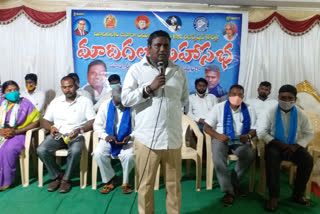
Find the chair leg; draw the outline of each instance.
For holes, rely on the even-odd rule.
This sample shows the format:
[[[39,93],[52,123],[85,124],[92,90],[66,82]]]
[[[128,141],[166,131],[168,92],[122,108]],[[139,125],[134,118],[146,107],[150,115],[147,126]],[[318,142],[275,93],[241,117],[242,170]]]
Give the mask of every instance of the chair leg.
[[[291,186],[294,182],[295,177],[296,167],[295,165],[291,165],[290,168],[289,185],[290,184]]]
[[[213,177],[214,169],[212,158],[208,158],[208,155],[207,157],[207,167],[206,172],[207,182],[206,180],[207,185],[206,189],[208,190],[212,190]]]
[[[29,162],[29,154],[28,156],[25,150],[23,150],[20,155],[19,158],[20,165],[21,177],[21,182],[23,187],[27,187],[29,184]]]
[[[39,187],[43,187],[43,163],[39,158],[38,160],[38,185]]]
[[[87,179],[88,163],[88,152],[84,150],[82,152],[80,163],[80,188],[82,189],[86,188],[87,183]]]
[[[97,189],[97,175],[98,167],[96,162],[93,158],[92,161],[92,177],[91,175],[92,179],[91,177],[92,181],[92,189],[95,190]],[[136,180],[136,175],[135,178]]]
[[[197,156],[197,160],[195,161],[196,165],[196,172],[197,170],[196,179],[196,191],[200,191],[201,187],[202,173],[202,161],[200,156]]]
[[[249,187],[249,192],[253,192],[254,191],[255,183],[255,175],[256,161],[254,160],[251,165],[250,168],[250,172]]]
[[[263,158],[261,158],[259,159],[260,163],[260,167],[259,184],[259,193],[262,197],[264,195],[266,184],[266,174],[265,163],[265,159]]]

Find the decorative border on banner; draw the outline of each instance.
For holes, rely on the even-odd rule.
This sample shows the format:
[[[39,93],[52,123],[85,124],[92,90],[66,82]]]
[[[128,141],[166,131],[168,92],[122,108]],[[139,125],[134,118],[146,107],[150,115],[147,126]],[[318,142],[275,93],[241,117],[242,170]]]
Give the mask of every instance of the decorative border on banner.
[[[288,34],[292,36],[301,36],[309,32],[316,24],[320,24],[320,15],[316,15],[309,19],[302,21],[293,21],[288,19],[276,12],[275,12],[267,18],[259,22],[249,22],[248,29],[249,33],[257,33],[265,30],[266,29],[275,21],[277,22],[282,30]]]
[[[65,11],[59,12],[43,12],[32,9],[25,6],[20,6],[22,7],[18,7],[9,9],[4,9],[0,10],[0,21],[0,25],[6,25],[11,23],[17,19],[21,14],[23,14],[34,24],[40,27],[45,28],[52,27],[57,25],[66,19],[66,13]]]

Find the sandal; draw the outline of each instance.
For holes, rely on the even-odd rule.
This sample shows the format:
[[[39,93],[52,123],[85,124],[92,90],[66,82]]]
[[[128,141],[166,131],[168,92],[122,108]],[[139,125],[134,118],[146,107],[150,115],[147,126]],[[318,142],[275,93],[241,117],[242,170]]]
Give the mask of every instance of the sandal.
[[[311,202],[304,197],[303,196],[299,197],[297,197],[293,196],[292,199],[294,202],[302,205],[307,207],[311,207]]]
[[[223,205],[227,207],[228,206],[232,206],[233,204],[234,199],[234,195],[230,194],[231,193],[227,193],[223,196],[222,201]]]
[[[271,212],[277,211],[276,210],[278,206],[278,199],[274,198],[270,199],[266,201],[265,200],[264,209]]]
[[[122,190],[123,194],[128,194],[132,193],[132,185],[128,184],[122,184]]]
[[[113,183],[109,184],[104,185],[103,189],[102,189],[99,191],[103,194],[107,194],[110,193],[114,188],[115,190],[115,187]]]

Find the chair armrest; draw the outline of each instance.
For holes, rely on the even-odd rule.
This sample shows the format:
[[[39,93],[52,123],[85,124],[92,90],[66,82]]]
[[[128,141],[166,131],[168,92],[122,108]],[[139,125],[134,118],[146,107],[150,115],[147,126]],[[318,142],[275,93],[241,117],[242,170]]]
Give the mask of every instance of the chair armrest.
[[[210,155],[210,159],[212,155],[211,156],[212,152],[212,147],[211,149],[212,145],[212,139],[210,135],[205,132],[204,131],[205,139],[206,147],[207,155],[207,159]]]
[[[25,137],[25,143],[24,147],[26,152],[29,152],[30,146],[31,144],[32,134],[40,129],[40,127],[36,127],[36,128],[31,129],[26,132]]]
[[[40,145],[44,140],[46,136],[49,132],[50,131],[45,130],[47,129],[42,128],[37,132],[39,133],[38,136],[38,144]]]
[[[194,120],[188,116],[187,115],[183,115],[183,122],[188,124],[193,131],[195,135],[197,138],[197,152],[201,158],[202,160],[203,143],[204,138],[203,134],[200,130],[198,126]]]

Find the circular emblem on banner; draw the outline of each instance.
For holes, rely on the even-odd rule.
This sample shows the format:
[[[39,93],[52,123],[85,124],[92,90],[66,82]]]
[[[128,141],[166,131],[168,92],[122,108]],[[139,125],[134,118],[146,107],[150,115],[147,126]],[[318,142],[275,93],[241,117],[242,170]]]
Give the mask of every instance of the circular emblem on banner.
[[[145,15],[140,15],[136,17],[135,21],[135,25],[138,29],[143,30],[147,29],[149,27],[150,23],[150,19]]]
[[[116,20],[115,16],[111,15],[107,15],[104,20],[104,24],[107,29],[114,29],[116,27],[117,23],[117,18]]]
[[[199,17],[195,19],[193,25],[194,25],[194,29],[200,32],[203,32],[208,30],[209,22],[208,24],[208,19],[204,17]]]

